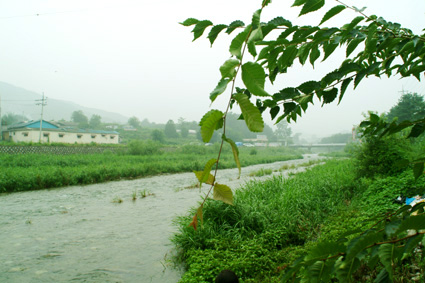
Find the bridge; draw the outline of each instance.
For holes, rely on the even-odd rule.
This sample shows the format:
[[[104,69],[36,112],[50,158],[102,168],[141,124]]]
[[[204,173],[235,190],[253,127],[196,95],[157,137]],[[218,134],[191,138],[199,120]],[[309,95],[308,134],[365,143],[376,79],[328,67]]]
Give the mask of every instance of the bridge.
[[[292,144],[288,145],[288,147],[299,148],[307,148],[310,150],[313,148],[325,148],[329,149],[334,148],[343,149],[346,145],[346,143],[333,143],[329,144]]]

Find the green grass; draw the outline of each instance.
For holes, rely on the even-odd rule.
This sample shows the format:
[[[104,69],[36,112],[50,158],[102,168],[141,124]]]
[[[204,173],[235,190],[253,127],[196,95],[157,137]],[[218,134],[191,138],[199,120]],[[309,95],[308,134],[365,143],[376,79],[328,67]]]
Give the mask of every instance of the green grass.
[[[202,146],[191,146],[192,151],[187,147],[165,148],[155,154],[145,155],[129,155],[108,153],[102,154],[80,155],[70,155],[62,156],[58,155],[36,154],[14,155],[0,154],[0,192],[11,192],[32,190],[77,185],[98,183],[115,180],[136,178],[169,173],[190,172],[194,170],[203,170],[206,162],[210,159],[216,157],[209,148]],[[240,154],[242,166],[302,158],[300,152],[286,149],[265,148],[258,150],[258,154],[254,156],[250,155],[248,150],[241,149]],[[236,167],[230,147],[223,149],[220,165],[221,169]]]
[[[351,198],[357,189],[354,185],[354,172],[352,163],[348,160],[342,161],[328,161],[326,165],[313,167],[305,172],[296,174],[294,178],[286,179],[279,176],[275,176],[263,182],[254,181],[247,184],[245,188],[235,192],[234,205],[230,206],[221,202],[210,200],[205,203],[203,216],[204,220],[204,227],[195,231],[188,225],[195,210],[175,220],[180,230],[173,236],[173,241],[180,253],[176,260],[186,263],[187,270],[180,282],[211,282],[216,274],[222,269],[230,268],[238,274],[245,282],[270,281],[279,265],[290,262],[303,253],[305,243],[318,237],[321,226],[329,216],[337,214]]]

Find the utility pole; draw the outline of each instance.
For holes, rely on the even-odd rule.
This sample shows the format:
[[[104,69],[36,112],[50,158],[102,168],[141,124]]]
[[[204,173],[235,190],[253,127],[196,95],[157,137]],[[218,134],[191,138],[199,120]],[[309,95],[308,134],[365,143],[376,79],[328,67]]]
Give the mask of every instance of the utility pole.
[[[42,101],[38,103],[35,104],[37,105],[41,105],[41,115],[40,122],[39,139],[39,143],[41,143],[42,129],[43,114],[44,106],[47,105],[47,97],[44,96],[44,92],[43,91],[42,98],[41,100],[35,100],[38,101]]]

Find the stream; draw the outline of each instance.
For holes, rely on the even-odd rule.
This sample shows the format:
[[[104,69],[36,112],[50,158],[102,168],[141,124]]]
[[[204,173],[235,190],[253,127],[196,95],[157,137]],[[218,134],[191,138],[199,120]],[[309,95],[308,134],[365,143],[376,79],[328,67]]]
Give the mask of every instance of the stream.
[[[139,179],[25,192],[0,195],[0,282],[177,282],[181,276],[181,271],[172,267],[169,258],[173,246],[169,239],[177,229],[172,223],[175,216],[186,214],[190,207],[196,206],[202,195],[210,188],[204,184],[201,194],[199,189],[187,189],[196,183],[196,178],[193,173],[163,175]],[[234,189],[253,179],[259,180],[271,177],[249,177],[248,173],[264,169],[278,169],[284,164],[297,164],[320,158],[315,154],[309,154],[302,159],[243,167],[241,178],[237,179],[237,169],[220,170],[216,179]],[[143,199],[139,193],[145,190],[152,193]],[[137,190],[137,199],[133,201],[131,196]]]

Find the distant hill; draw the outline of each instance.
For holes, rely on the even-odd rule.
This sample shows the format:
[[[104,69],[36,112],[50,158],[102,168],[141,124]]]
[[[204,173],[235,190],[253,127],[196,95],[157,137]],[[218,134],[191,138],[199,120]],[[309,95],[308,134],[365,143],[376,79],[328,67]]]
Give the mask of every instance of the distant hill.
[[[40,118],[41,109],[39,105],[36,105],[36,100],[42,99],[41,94],[21,88],[2,82],[0,82],[1,111],[3,115],[10,113],[23,115],[31,119],[35,120]],[[94,114],[100,115],[102,118],[102,122],[125,124],[129,118],[120,114],[82,106],[72,102],[48,98],[48,103],[44,110],[44,114],[43,118],[46,120],[57,121],[63,119],[69,121],[71,118],[72,112],[80,110],[89,118]]]

